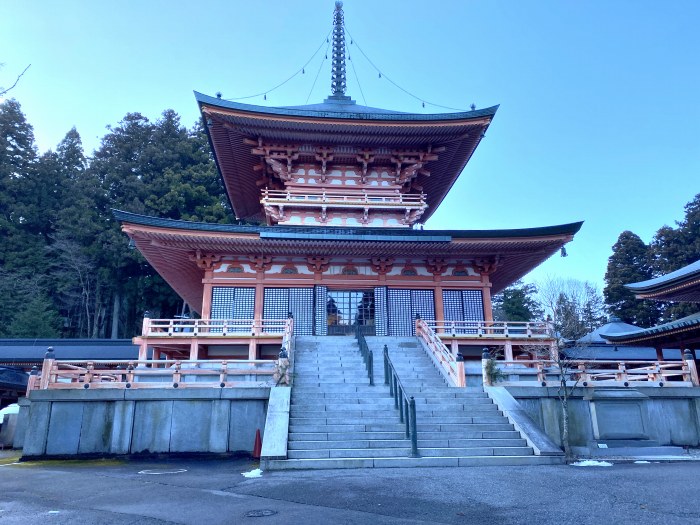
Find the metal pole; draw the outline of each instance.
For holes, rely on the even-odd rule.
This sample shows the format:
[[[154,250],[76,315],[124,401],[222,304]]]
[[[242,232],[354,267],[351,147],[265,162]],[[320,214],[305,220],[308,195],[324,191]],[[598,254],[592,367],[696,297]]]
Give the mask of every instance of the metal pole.
[[[415,400],[413,396],[412,396],[409,401],[410,426],[411,442],[411,457],[419,457],[417,443],[417,432],[416,415]]]
[[[368,360],[368,364],[369,382],[370,386],[374,386],[374,382],[373,361],[373,352],[370,350],[368,354],[369,359]]]

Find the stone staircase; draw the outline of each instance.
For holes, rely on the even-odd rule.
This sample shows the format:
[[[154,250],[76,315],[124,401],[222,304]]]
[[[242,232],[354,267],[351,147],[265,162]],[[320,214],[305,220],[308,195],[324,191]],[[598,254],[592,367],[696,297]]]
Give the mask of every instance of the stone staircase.
[[[296,342],[294,386],[291,397],[287,460],[268,460],[268,470],[340,468],[544,464],[560,461],[551,458],[534,456],[530,448],[484,392],[482,386],[459,389],[449,387],[415,338],[368,337],[367,341],[374,354],[375,386],[370,386],[365,366],[355,338],[341,336],[329,337],[298,336]],[[406,439],[405,426],[400,420],[388,387],[384,385],[383,344],[389,344],[391,358],[403,383],[416,399],[419,458],[410,458],[410,440]]]

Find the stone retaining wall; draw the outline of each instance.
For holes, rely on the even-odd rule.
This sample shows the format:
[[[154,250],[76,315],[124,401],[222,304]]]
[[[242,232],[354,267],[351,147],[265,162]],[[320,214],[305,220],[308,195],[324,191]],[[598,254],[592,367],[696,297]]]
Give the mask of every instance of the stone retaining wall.
[[[31,393],[25,433],[23,437],[23,457],[79,456],[84,455],[121,455],[167,453],[217,453],[252,452],[257,429],[263,434],[270,388],[262,387],[211,389],[58,390],[38,390]]]
[[[700,388],[646,387],[631,388],[576,388],[569,401],[570,441],[573,447],[590,447],[592,443],[644,441],[653,442],[661,446],[686,446],[697,447],[700,443]],[[561,425],[561,408],[556,388],[507,386],[506,388],[535,423],[541,427],[556,444],[561,445],[560,431]]]

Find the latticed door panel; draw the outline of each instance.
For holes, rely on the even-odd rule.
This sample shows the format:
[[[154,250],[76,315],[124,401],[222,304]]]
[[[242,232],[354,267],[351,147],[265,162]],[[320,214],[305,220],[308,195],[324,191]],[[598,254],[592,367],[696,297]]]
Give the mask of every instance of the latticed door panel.
[[[255,288],[225,287],[213,287],[212,294],[211,319],[241,320],[241,323],[230,323],[227,327],[227,331],[238,331],[247,332],[250,328],[249,321],[254,318]],[[212,332],[216,332],[223,329],[212,328]]]
[[[443,302],[445,321],[484,321],[484,316],[482,290],[443,290]],[[475,328],[457,327],[455,332],[460,333],[470,334],[478,332]]]
[[[315,301],[315,335],[323,336],[327,335],[327,315],[326,311],[327,293],[327,287],[325,286],[318,285],[314,287]]]
[[[393,336],[410,336],[415,335],[415,319],[417,315],[426,320],[435,320],[434,292],[431,290],[415,290],[393,289],[389,288],[387,291],[388,329],[388,335]]]
[[[313,299],[314,297],[313,288],[264,288],[263,313],[264,319],[286,319],[290,311],[295,318],[294,329],[297,335],[313,335]]]
[[[387,287],[374,287],[375,319],[375,328],[377,336],[384,336],[388,335],[388,322],[387,299]]]

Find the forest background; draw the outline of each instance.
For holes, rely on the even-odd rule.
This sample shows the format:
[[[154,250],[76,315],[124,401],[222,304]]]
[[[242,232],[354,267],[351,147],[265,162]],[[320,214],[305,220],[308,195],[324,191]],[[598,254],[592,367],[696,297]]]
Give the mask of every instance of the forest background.
[[[187,313],[182,301],[131,246],[110,211],[115,209],[179,220],[225,223],[235,222],[203,129],[199,121],[188,129],[174,110],[166,110],[155,123],[138,113],[128,113],[117,125],[109,127],[92,157],[86,157],[79,134],[73,127],[55,149],[39,154],[32,129],[16,99],[9,99],[0,104],[0,338],[130,338],[138,333],[144,311],[150,311],[156,317],[169,318]],[[548,314],[568,328],[560,335],[573,340],[603,324],[609,314],[644,328],[700,311],[700,306],[636,300],[622,285],[662,275],[700,259],[700,195],[690,193],[683,220],[672,226],[662,225],[648,245],[631,231],[623,231],[612,248],[602,293],[592,284],[555,276],[542,283],[516,283],[494,298],[494,315],[497,320],[520,321],[540,320]],[[543,295],[556,296],[553,313],[543,306]]]

